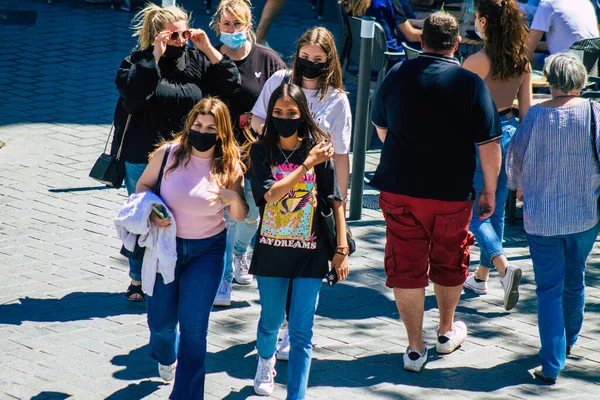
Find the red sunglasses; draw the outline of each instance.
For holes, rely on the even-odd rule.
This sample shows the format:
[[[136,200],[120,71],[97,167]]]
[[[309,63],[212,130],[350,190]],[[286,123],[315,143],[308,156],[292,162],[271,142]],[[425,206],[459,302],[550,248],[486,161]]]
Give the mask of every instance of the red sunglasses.
[[[171,40],[178,40],[180,33],[184,39],[186,39],[190,38],[191,34],[190,30],[186,30],[182,32],[180,32],[176,31],[171,34],[170,37]]]

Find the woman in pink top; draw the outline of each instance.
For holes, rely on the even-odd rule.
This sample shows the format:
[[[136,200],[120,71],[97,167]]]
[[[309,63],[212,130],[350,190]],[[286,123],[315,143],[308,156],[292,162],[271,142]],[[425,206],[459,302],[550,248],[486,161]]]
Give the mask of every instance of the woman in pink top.
[[[168,382],[177,376],[170,399],[204,399],[206,341],[210,311],[224,271],[224,255],[226,243],[224,208],[235,221],[242,221],[249,210],[243,196],[243,165],[238,156],[239,150],[233,136],[229,112],[226,105],[218,99],[207,97],[196,104],[189,114],[184,129],[171,141],[163,145],[151,155],[151,159],[137,185],[137,192],[150,191],[156,187],[162,162],[168,145],[170,149],[161,184],[160,195],[173,214],[164,220],[154,211],[149,219],[159,227],[169,226],[173,217],[177,227],[177,261],[174,281],[166,286],[158,273],[153,295],[147,297],[148,321],[150,332],[150,354],[159,364],[159,375]]]

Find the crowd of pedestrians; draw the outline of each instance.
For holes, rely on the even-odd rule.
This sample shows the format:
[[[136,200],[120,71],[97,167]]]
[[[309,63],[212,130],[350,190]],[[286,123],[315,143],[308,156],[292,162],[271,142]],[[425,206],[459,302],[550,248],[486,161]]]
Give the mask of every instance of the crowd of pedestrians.
[[[115,112],[115,135],[112,152],[121,148],[129,197],[115,221],[129,263],[131,281],[125,295],[132,301],[147,300],[150,352],[164,381],[174,381],[171,399],[203,399],[208,326],[212,306],[230,306],[233,282],[248,286],[256,277],[261,309],[257,323],[255,393],[266,397],[274,391],[276,360],[288,360],[287,399],[304,399],[309,380],[314,319],[323,280],[344,281],[349,275],[349,244],[345,222],[352,116],[333,34],[323,27],[310,28],[299,39],[290,69],[273,50],[257,43],[250,4],[244,0],[221,0],[210,24],[221,44],[213,46],[204,30],[190,27],[189,15],[179,6],[146,5],[133,19],[138,45],[122,62],[115,79],[120,96]],[[522,269],[510,264],[502,246],[505,204],[510,188],[524,201],[523,213],[535,274],[542,364],[534,373],[542,382],[555,383],[583,323],[585,263],[598,233],[600,184],[598,133],[600,107],[578,97],[587,82],[587,71],[577,57],[559,52],[546,58],[543,72],[549,82],[552,100],[532,106],[531,63],[524,17],[515,0],[482,0],[477,3],[475,26],[485,45],[462,64],[454,57],[460,46],[459,22],[447,12],[431,13],[417,30],[405,17],[393,20],[405,25],[395,40],[418,41],[423,51],[416,60],[398,60],[373,96],[372,121],[384,147],[371,185],[381,191],[379,203],[386,222],[385,272],[408,337],[403,368],[418,373],[428,360],[428,347],[423,338],[425,287],[433,282],[440,315],[435,346],[439,354],[453,353],[468,336],[467,324],[454,318],[463,287],[485,295],[490,269],[497,269],[504,292],[504,309],[511,310],[518,301]],[[470,247],[476,240],[481,250],[480,267],[469,275]],[[353,15],[383,8],[375,1],[347,5]],[[391,10],[399,14],[404,2],[395,0]]]

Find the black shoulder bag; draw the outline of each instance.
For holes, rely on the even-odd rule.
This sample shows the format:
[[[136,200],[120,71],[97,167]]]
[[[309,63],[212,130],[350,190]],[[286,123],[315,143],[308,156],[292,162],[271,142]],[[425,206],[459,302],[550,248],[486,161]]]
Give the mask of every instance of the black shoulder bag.
[[[120,250],[120,254],[130,259],[134,259],[139,261],[143,261],[145,251],[145,247],[140,247],[136,239],[135,247],[133,251],[128,251],[123,245]],[[162,179],[164,174],[164,170],[166,165],[171,148],[171,145],[168,145],[165,152],[161,165],[157,183],[155,188],[153,192],[160,197],[160,191]]]
[[[125,168],[124,163],[121,159],[121,153],[126,132],[128,128],[131,119],[131,115],[128,115],[123,133],[121,139],[117,154],[113,155],[106,153],[110,139],[114,131],[114,121],[113,123],[107,139],[103,153],[98,157],[88,176],[104,184],[109,187],[119,189],[122,185],[125,175]]]

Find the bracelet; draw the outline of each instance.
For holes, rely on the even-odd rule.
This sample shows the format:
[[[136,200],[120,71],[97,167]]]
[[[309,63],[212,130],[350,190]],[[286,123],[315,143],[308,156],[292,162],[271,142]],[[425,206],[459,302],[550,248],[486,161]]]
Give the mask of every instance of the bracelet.
[[[304,163],[300,164],[305,168],[306,172],[309,172],[310,170]]]
[[[337,246],[336,250],[344,250],[349,249],[349,246]]]

